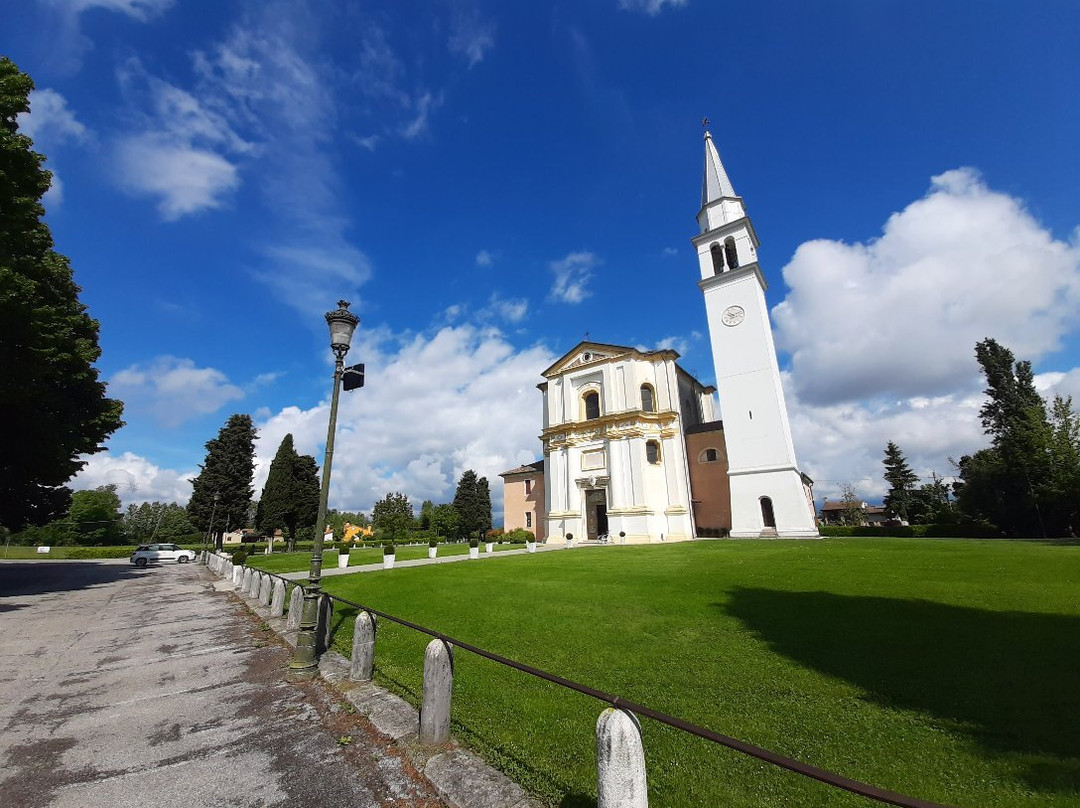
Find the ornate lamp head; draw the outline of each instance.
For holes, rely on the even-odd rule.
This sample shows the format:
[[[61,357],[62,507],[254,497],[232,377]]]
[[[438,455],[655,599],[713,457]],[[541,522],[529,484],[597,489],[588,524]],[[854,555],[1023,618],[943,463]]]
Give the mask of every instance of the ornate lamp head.
[[[344,356],[349,350],[353,334],[359,322],[359,317],[348,310],[350,303],[344,300],[339,300],[337,310],[326,313],[325,318],[330,329],[331,339],[331,348],[339,358]]]

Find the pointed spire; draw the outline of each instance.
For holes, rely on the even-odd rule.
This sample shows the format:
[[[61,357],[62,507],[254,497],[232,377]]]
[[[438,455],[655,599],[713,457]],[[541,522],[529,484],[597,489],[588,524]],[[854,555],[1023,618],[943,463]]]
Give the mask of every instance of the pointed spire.
[[[705,141],[705,159],[704,176],[702,190],[702,207],[721,198],[737,196],[724,168],[712,139],[710,132],[706,130],[704,135]]]

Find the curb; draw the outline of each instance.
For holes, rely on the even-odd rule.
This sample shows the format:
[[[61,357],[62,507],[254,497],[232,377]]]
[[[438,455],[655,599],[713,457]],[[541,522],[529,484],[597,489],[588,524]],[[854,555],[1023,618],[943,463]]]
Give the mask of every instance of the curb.
[[[338,653],[331,649],[320,656],[318,674],[357,710],[377,731],[398,747],[433,787],[449,808],[541,808],[522,787],[478,756],[453,741],[440,749],[428,750],[418,745],[419,712],[405,700],[371,682],[354,682],[349,679],[350,661]],[[297,632],[286,630],[286,618],[271,618],[269,608],[259,605],[257,598],[248,598],[234,588],[230,581],[213,577],[212,585],[215,590],[232,594],[289,646],[295,647]]]

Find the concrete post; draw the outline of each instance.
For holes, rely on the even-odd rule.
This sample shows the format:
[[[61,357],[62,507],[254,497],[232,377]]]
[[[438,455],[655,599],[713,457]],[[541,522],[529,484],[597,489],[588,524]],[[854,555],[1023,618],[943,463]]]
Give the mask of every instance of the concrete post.
[[[269,575],[263,572],[261,579],[258,596],[259,605],[268,607],[270,602],[273,578]]]
[[[596,740],[598,775],[597,785],[598,791],[597,808],[648,808],[645,761],[641,733],[636,717],[626,711],[608,708],[599,717],[596,728]]]
[[[419,743],[425,746],[438,746],[448,743],[450,734],[450,719],[453,672],[453,657],[449,646],[441,640],[435,638],[427,646],[425,654],[422,699],[419,723]]]
[[[231,581],[232,575],[232,571],[234,566],[231,560],[226,560],[224,568],[222,577],[227,580]]]
[[[242,584],[245,568],[241,565],[234,565],[231,578],[234,588],[238,588]]]
[[[360,612],[357,616],[355,623],[353,637],[353,646],[350,671],[350,681],[371,681],[373,673],[374,651],[376,632],[375,617],[367,612]]]
[[[295,586],[291,594],[289,604],[286,627],[286,631],[298,631],[300,626],[303,606],[303,588],[300,586]]]
[[[250,571],[250,579],[247,590],[245,594],[249,597],[257,597],[259,583],[260,581],[260,574],[256,569],[252,568]]]
[[[270,618],[281,618],[284,612],[285,595],[286,585],[284,579],[278,578],[273,580],[274,582],[271,602],[270,607]]]
[[[243,574],[241,590],[241,594],[245,596],[249,594],[250,590],[253,573],[253,569],[245,566]]]
[[[319,598],[318,611],[318,617],[316,627],[316,653],[320,654],[326,651],[330,647],[332,631],[333,603],[328,595],[324,594]]]

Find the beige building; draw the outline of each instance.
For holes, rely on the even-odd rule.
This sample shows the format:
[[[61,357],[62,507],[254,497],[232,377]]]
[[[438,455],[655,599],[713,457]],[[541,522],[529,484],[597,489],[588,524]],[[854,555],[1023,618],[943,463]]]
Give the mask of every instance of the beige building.
[[[545,514],[544,503],[545,499],[544,486],[544,464],[542,460],[501,473],[504,483],[504,530],[509,531],[522,528],[532,531],[537,540],[543,541],[546,537],[544,520]]]

